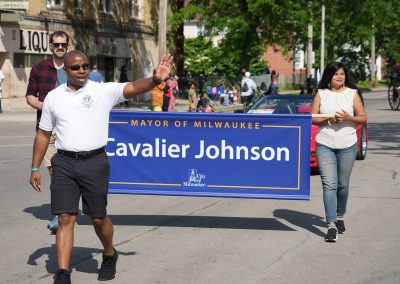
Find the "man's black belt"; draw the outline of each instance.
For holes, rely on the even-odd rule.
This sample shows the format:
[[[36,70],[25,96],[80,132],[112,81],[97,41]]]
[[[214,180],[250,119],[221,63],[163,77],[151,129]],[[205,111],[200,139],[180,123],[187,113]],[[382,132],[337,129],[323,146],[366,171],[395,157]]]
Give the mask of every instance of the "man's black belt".
[[[89,151],[85,151],[77,152],[69,151],[58,149],[57,152],[65,156],[73,158],[79,160],[89,159],[90,158],[105,152],[105,147],[102,147],[97,149]]]

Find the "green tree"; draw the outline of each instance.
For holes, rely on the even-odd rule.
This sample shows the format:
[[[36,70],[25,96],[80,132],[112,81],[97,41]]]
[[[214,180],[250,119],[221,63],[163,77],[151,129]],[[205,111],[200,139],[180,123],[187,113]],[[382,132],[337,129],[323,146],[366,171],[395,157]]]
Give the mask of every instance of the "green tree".
[[[397,0],[380,1],[370,0],[362,1],[325,1],[326,9],[326,20],[325,25],[326,29],[325,38],[326,58],[328,62],[338,60],[345,62],[351,70],[356,80],[362,80],[366,78],[369,65],[369,57],[371,53],[371,40],[373,34],[375,37],[375,54],[381,54],[388,62],[389,66],[393,66],[396,62],[400,62],[400,50],[399,46],[400,26],[398,19],[400,12],[400,6]],[[313,9],[314,17],[314,45],[319,52],[320,30],[320,23],[319,12],[321,5],[320,3],[314,3]],[[319,57],[317,57],[317,62],[316,67],[319,67]]]
[[[400,62],[400,49],[398,44],[400,36],[400,22],[397,18],[400,14],[400,6],[397,0],[378,1],[374,0],[346,1],[337,0],[325,1],[287,0],[283,1],[271,0],[239,0],[235,1],[227,0],[191,0],[187,6],[183,7],[183,0],[169,0],[173,11],[169,19],[174,40],[171,50],[175,50],[178,69],[183,72],[185,57],[189,60],[187,67],[196,70],[202,69],[206,72],[236,74],[244,68],[255,73],[261,71],[262,67],[260,63],[261,56],[267,46],[276,44],[283,48],[284,54],[291,50],[297,50],[307,44],[307,26],[310,22],[314,28],[313,43],[316,54],[316,62],[314,68],[320,68],[320,47],[321,5],[324,1],[326,6],[325,39],[325,46],[326,62],[338,60],[345,61],[357,79],[365,79],[368,68],[368,60],[371,49],[371,37],[375,34],[376,54],[382,54],[387,60],[390,67]],[[206,44],[202,47],[197,46],[197,51],[193,53],[184,50],[183,29],[180,28],[184,21],[196,18],[197,21],[201,21],[206,24],[206,32],[203,40],[195,44]],[[210,40],[219,38],[218,48],[210,45]],[[201,65],[196,68],[193,63]]]
[[[387,61],[389,68],[392,68],[396,63],[400,63],[400,23],[399,19],[400,11],[400,4],[398,0],[377,1],[365,0],[359,16],[359,21],[366,31],[367,36],[375,35],[375,42],[376,52],[382,54]]]
[[[197,37],[199,38],[187,39],[185,41],[185,57],[184,68],[185,70],[195,74],[199,74],[203,72],[204,75],[210,75],[215,72],[215,66],[213,63],[213,53],[216,51],[212,44],[212,41],[203,37]]]
[[[291,0],[281,1],[265,0],[240,0],[236,1],[226,0],[211,1],[207,0],[194,0],[189,3],[198,11],[201,11],[202,19],[207,25],[207,36],[221,38],[217,46],[221,52],[221,60],[228,58],[230,63],[235,68],[234,73],[239,72],[243,68],[249,70],[252,60],[258,62],[267,45],[278,44],[287,50],[290,50],[295,42],[293,39],[293,31],[300,29],[298,23],[305,23],[308,17],[306,7],[307,1],[301,0]]]

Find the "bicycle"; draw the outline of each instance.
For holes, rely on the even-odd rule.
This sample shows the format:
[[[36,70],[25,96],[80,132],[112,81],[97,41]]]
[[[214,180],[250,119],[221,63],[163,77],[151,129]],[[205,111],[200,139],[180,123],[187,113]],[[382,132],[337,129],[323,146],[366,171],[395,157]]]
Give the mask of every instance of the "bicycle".
[[[262,97],[266,95],[267,95],[265,91],[261,90],[259,89],[261,88],[257,88],[257,90],[255,94],[253,95],[251,100],[247,100],[249,99],[247,97],[246,100],[243,104],[243,112],[246,113],[247,113],[249,109],[253,106],[256,101],[257,101]],[[242,98],[243,100],[243,97]]]

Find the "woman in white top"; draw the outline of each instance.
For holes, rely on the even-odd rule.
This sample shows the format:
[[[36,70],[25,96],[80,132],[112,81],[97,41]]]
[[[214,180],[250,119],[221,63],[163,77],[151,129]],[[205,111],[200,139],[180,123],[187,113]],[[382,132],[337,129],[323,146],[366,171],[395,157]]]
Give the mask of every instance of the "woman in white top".
[[[357,147],[356,124],[364,124],[368,121],[365,113],[361,94],[356,85],[352,83],[347,69],[342,63],[336,62],[332,62],[325,68],[315,96],[312,108],[312,114],[326,114],[326,117],[313,117],[312,122],[319,127],[316,138],[317,146],[317,157],[323,189],[323,197],[325,209],[326,220],[328,224],[328,230],[325,240],[329,242],[335,242],[337,239],[337,233],[345,233],[345,228],[343,218],[346,211],[347,202],[349,191],[349,180],[356,156]]]

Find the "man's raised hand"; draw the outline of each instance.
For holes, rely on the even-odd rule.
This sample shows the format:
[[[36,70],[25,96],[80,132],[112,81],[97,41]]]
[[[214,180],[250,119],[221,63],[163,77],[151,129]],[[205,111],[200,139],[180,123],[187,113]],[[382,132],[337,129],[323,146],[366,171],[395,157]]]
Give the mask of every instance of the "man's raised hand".
[[[175,66],[173,62],[173,56],[169,54],[167,54],[161,58],[159,65],[154,69],[153,74],[153,83],[158,84],[167,79],[171,71]]]

